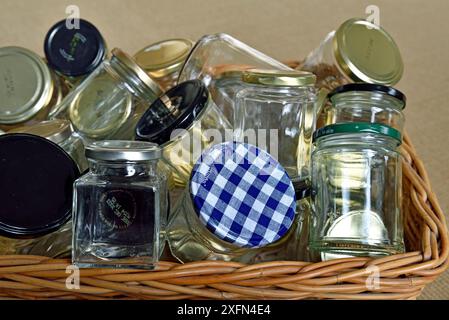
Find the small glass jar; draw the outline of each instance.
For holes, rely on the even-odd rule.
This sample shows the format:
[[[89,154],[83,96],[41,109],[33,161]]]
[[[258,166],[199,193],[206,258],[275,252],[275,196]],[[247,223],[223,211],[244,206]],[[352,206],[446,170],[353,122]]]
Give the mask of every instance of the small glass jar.
[[[298,68],[302,70],[313,72],[317,77],[317,86],[320,88],[325,88],[330,91],[339,86],[351,82],[363,82],[390,85],[394,85],[401,79],[403,72],[403,63],[399,49],[391,36],[381,27],[362,19],[353,18],[346,21],[335,31],[330,32],[318,47],[312,51]]]
[[[70,252],[72,231],[70,218],[72,206],[73,183],[80,175],[78,167],[69,155],[53,142],[38,136],[26,134],[14,133],[0,136],[0,197],[1,208],[0,213],[0,255],[28,254],[55,257],[67,256]]]
[[[74,227],[72,260],[74,264],[80,267],[101,267],[153,269],[157,264],[164,247],[164,235],[166,224],[168,205],[168,196],[166,182],[166,177],[157,170],[158,161],[161,155],[161,150],[157,145],[145,142],[127,141],[116,141],[95,142],[86,147],[86,155],[89,160],[90,172],[76,181],[74,185],[73,221]]]
[[[134,133],[134,128],[137,122],[148,107],[161,94],[161,90],[157,84],[136,64],[134,60],[118,48],[112,50],[112,56],[110,60],[106,60],[97,68],[60,103],[50,114],[50,119],[66,119],[70,120],[78,134],[88,141],[104,139],[125,140],[133,139]]]
[[[77,25],[67,25],[67,18],[58,22],[50,28],[45,38],[44,45],[45,55],[49,65],[61,78],[67,85],[70,88],[78,84],[88,75],[100,65],[107,56],[107,49],[106,44],[101,34],[95,26],[86,20],[81,19],[77,19]]]
[[[199,79],[181,83],[168,91],[151,105],[136,126],[136,139],[156,143],[160,145],[163,151],[162,159],[173,172],[173,178],[176,186],[184,187],[188,183],[194,162],[200,157],[202,151],[215,144],[232,139],[232,128],[212,100],[206,87]]]
[[[337,88],[328,95],[331,102],[331,106],[325,109],[326,124],[342,123],[349,122],[365,122],[385,124],[401,132],[403,131],[405,119],[402,111],[405,107],[406,103],[406,96],[398,90],[391,87],[381,85],[361,83],[352,83]]]
[[[225,115],[233,114],[234,104],[219,104],[219,101],[226,99],[226,95],[234,91],[233,87],[239,84],[234,81],[228,82],[218,80],[223,77],[223,72],[240,71],[250,68],[257,68],[281,70],[293,70],[280,62],[262,53],[229,35],[222,33],[213,35],[207,35],[201,38],[195,45],[181,70],[178,82],[180,83],[187,80],[200,79],[205,83],[211,93],[212,98]],[[235,95],[230,99],[224,100],[231,102],[235,99]],[[232,122],[233,116],[227,119]],[[232,86],[229,89],[228,85]]]
[[[202,260],[219,260],[248,262],[252,261],[267,248],[272,251],[274,247],[282,247],[288,239],[295,219],[296,200],[294,187],[286,172],[278,162],[267,153],[254,146],[237,142],[227,142],[213,146],[204,152],[200,160],[196,163],[188,186],[179,202],[171,213],[167,233],[172,255],[182,262]]]
[[[68,153],[77,164],[81,172],[83,172],[88,169],[87,160],[84,154],[84,146],[82,140],[76,135],[70,122],[66,120],[48,120],[33,125],[21,127],[11,130],[7,133],[26,133],[41,136],[57,144]]]
[[[274,156],[286,170],[293,181],[300,180],[305,180],[309,178],[310,164],[310,152],[315,122],[315,109],[316,95],[314,86],[316,77],[312,74],[307,72],[252,69],[243,72],[242,78],[244,85],[236,96],[236,107],[234,117],[235,140],[253,144]]]
[[[147,72],[149,76],[153,78],[161,87],[165,92],[177,84],[178,76],[183,64],[194,44],[193,41],[186,39],[168,39],[150,45],[142,49],[135,54],[134,58],[139,66]]]
[[[0,84],[0,129],[7,131],[16,127],[31,124],[46,119],[51,108],[62,100],[62,88],[56,77],[48,67],[43,59],[33,52],[27,49],[18,47],[2,47],[0,50],[0,77],[2,80]]]
[[[401,156],[398,150],[401,140],[400,132],[385,125],[365,123],[347,123],[327,126],[317,131],[314,135],[315,148],[312,155],[312,196],[313,208],[311,216],[309,246],[315,252],[321,254],[321,260],[327,260],[350,256],[370,256],[375,257],[400,253],[404,251],[401,203]]]

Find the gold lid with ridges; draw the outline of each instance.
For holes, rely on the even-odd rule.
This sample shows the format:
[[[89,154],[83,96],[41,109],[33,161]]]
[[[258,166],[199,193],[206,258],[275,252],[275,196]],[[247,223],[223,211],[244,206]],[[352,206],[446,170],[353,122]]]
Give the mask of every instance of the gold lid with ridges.
[[[310,86],[315,84],[316,80],[316,76],[309,72],[292,70],[293,71],[283,70],[276,70],[254,69],[249,69],[242,72],[242,80],[247,83],[264,85],[275,86],[299,87],[304,86]]]

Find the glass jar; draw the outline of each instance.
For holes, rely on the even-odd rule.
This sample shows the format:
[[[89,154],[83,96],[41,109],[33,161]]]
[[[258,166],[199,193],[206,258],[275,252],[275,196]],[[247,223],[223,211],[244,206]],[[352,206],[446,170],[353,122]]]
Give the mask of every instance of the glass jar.
[[[88,141],[104,139],[125,140],[132,139],[134,135],[134,128],[138,120],[152,102],[161,94],[161,90],[157,84],[136,64],[134,60],[118,48],[112,50],[112,56],[110,60],[106,60],[97,68],[60,103],[50,114],[50,119],[69,119],[73,125],[78,134]]]
[[[107,56],[107,49],[106,44],[101,34],[95,26],[86,20],[80,19],[77,20],[78,25],[67,25],[67,18],[58,22],[50,28],[45,38],[44,45],[45,56],[50,66],[70,88],[79,83],[89,74],[99,66]]]
[[[2,47],[0,50],[0,77],[2,80],[0,84],[0,129],[7,131],[16,127],[31,124],[46,119],[51,108],[62,100],[62,87],[55,76],[48,67],[43,59],[33,52],[27,49],[18,47]]]
[[[88,169],[87,160],[84,154],[84,146],[82,141],[75,133],[69,121],[65,120],[48,120],[33,125],[21,127],[11,130],[7,133],[26,133],[40,136],[48,139],[57,144],[68,153],[77,164],[81,172],[83,172]]]
[[[134,57],[138,65],[142,67],[161,87],[165,92],[177,84],[178,76],[183,64],[194,44],[193,41],[186,39],[168,39],[150,45],[142,49],[135,54]]]
[[[160,148],[153,143],[130,141],[102,141],[93,143],[86,147],[86,155],[89,160],[90,172],[76,181],[74,185],[74,223],[72,262],[79,267],[101,267],[153,269],[156,265],[163,250],[168,204],[166,177],[157,170],[157,164],[161,154]]]
[[[181,83],[168,91],[151,105],[136,126],[136,139],[160,144],[163,151],[162,159],[173,172],[173,178],[176,186],[183,187],[188,183],[194,162],[200,157],[202,150],[206,149],[215,144],[228,140],[232,140],[232,128],[212,100],[206,87],[200,80],[192,80]]]
[[[68,255],[71,247],[71,231],[72,187],[73,183],[80,175],[78,167],[68,154],[54,143],[42,137],[26,134],[13,133],[0,136],[0,197],[1,208],[0,213],[0,255],[17,254],[25,254],[58,257]]]
[[[235,140],[252,144],[270,153],[286,170],[293,181],[300,180],[305,180],[309,178],[310,164],[310,152],[315,122],[315,109],[316,96],[314,86],[316,77],[312,74],[307,72],[252,69],[243,72],[242,78],[244,85],[236,96],[236,107],[234,117]]]
[[[250,68],[257,68],[281,70],[292,70],[292,69],[278,61],[262,53],[229,35],[222,33],[212,35],[207,35],[201,38],[195,45],[188,57],[180,73],[178,83],[188,80],[199,79],[203,81],[211,93],[213,99],[217,105],[226,115],[233,114],[235,95],[230,99],[226,99],[226,95],[235,91],[234,86],[238,86],[238,80],[235,84],[235,77],[231,82],[215,81],[223,77],[223,72],[240,71]],[[230,104],[221,104],[218,102],[224,100],[230,102]],[[227,119],[232,122],[233,116]],[[229,89],[228,85],[232,86]]]
[[[361,122],[380,123],[392,127],[401,132],[403,131],[405,119],[402,111],[405,107],[406,103],[406,96],[398,90],[391,87],[380,85],[361,83],[352,83],[337,88],[328,95],[332,105],[325,110],[326,124],[342,123],[347,122]]]
[[[179,202],[171,213],[167,233],[172,255],[182,262],[202,260],[219,260],[248,262],[252,261],[267,248],[272,251],[274,247],[282,247],[288,239],[295,217],[296,201],[294,187],[286,172],[278,162],[267,153],[254,146],[237,142],[227,142],[213,146],[204,152],[195,166],[188,186]]]
[[[370,256],[374,257],[400,253],[404,251],[401,203],[401,157],[397,147],[401,144],[401,135],[399,131],[381,124],[359,123],[347,123],[327,126],[317,131],[314,135],[315,148],[312,155],[312,194],[313,208],[311,217],[309,246],[314,251],[321,254],[322,260],[351,256]]]
[[[302,70],[313,72],[317,77],[317,87],[332,90],[341,85],[351,82],[363,82],[390,85],[394,85],[401,79],[403,72],[403,63],[399,49],[391,36],[381,27],[362,19],[353,18],[346,21],[335,31],[330,32],[318,47],[311,52],[299,67]]]

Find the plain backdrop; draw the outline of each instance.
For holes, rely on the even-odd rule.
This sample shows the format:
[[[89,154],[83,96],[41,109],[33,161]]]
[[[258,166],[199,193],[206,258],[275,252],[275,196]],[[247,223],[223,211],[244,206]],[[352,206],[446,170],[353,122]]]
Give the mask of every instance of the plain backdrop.
[[[380,10],[380,24],[393,36],[400,48],[404,59],[405,69],[403,80],[396,86],[407,95],[408,103],[406,110],[406,127],[428,170],[433,188],[439,199],[444,213],[449,213],[449,126],[449,106],[447,102],[449,94],[449,17],[449,0],[392,0],[388,1],[338,0],[305,1],[301,0],[159,0],[100,0],[42,0],[38,1],[10,0],[0,0],[0,46],[16,45],[26,47],[42,54],[43,40],[49,27],[65,17],[67,5],[78,5],[82,17],[93,22],[103,34],[110,48],[119,47],[132,54],[145,45],[172,37],[183,37],[195,40],[205,34],[225,32],[278,59],[300,59],[316,47],[325,35],[345,20],[352,17],[366,17],[365,9],[369,5],[377,5]],[[447,272],[425,290],[421,298],[449,299],[449,276]]]

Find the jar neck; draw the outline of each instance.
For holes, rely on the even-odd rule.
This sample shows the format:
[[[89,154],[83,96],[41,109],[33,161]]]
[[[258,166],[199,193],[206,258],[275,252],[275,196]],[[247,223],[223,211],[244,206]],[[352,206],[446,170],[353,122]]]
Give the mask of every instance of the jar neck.
[[[399,141],[391,137],[386,136],[378,134],[368,133],[346,133],[342,134],[335,134],[320,138],[314,143],[316,149],[332,148],[342,146],[353,146],[357,145],[359,146],[374,147],[388,149],[392,151],[396,151],[399,145]]]
[[[350,92],[346,92],[334,95],[331,99],[332,105],[338,108],[343,107],[350,105],[354,105],[372,107],[377,107],[387,109],[392,109],[398,112],[402,112],[404,105],[402,101],[393,97],[388,95],[381,92],[357,91],[352,91]]]
[[[108,161],[92,159],[88,159],[90,171],[90,173],[97,175],[108,176],[115,176],[124,178],[128,178],[146,176],[151,176],[156,175],[157,171],[157,160],[145,161]]]

